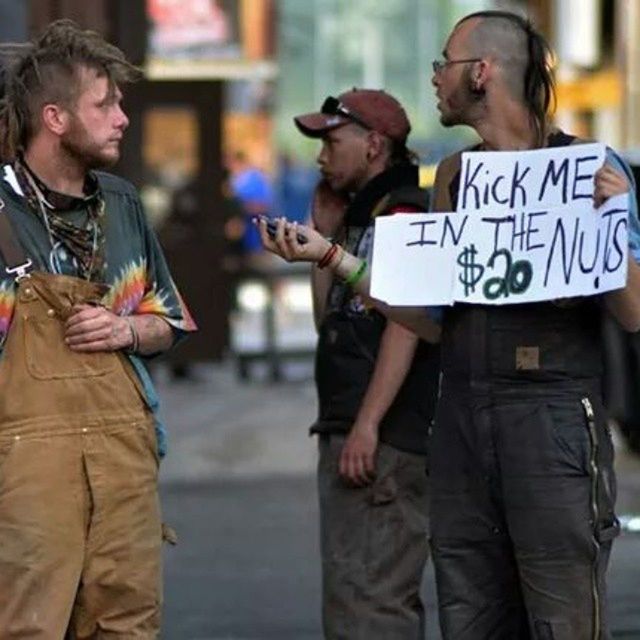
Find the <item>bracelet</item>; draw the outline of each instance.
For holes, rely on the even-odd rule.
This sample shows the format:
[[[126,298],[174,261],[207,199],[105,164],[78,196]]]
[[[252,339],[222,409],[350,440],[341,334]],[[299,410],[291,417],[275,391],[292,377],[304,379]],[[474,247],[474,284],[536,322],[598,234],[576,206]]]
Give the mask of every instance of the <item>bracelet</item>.
[[[332,243],[330,247],[323,256],[317,264],[318,268],[322,269],[326,267],[330,264],[339,248],[339,247],[336,243]]]
[[[347,285],[354,287],[363,277],[366,272],[368,264],[366,260],[362,260],[358,268],[351,272],[344,280]]]
[[[344,258],[346,253],[345,250],[340,247],[339,256],[337,262],[333,265],[332,266],[333,271],[335,271],[338,269]]]
[[[136,329],[133,321],[130,316],[124,316],[124,318],[127,322],[131,333],[132,341],[131,345],[124,349],[126,353],[131,355],[136,354],[139,348],[139,335]]]
[[[334,252],[329,258],[329,262],[323,262],[321,267],[321,263],[326,257],[326,253],[322,260],[313,264],[314,268],[325,269],[323,268],[330,267],[334,271],[338,269],[339,266],[342,262],[346,253],[339,245],[335,245],[338,246],[338,250]],[[336,257],[338,254],[337,262],[333,263],[333,262]]]

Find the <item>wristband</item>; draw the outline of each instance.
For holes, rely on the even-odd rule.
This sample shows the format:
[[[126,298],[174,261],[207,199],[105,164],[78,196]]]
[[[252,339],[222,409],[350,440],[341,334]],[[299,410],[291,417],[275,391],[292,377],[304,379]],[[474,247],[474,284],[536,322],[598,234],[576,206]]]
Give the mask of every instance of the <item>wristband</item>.
[[[317,264],[318,268],[322,269],[326,267],[330,264],[339,248],[339,247],[336,243],[332,243],[330,247],[323,256]]]
[[[366,260],[362,260],[359,266],[344,279],[345,283],[351,287],[354,287],[362,278],[366,272],[368,264]]]
[[[123,316],[129,326],[130,332],[131,332],[132,342],[130,346],[124,349],[126,353],[131,355],[136,354],[139,348],[139,335],[136,329],[133,321],[130,316]]]
[[[333,271],[336,271],[339,267],[343,260],[345,256],[345,250],[340,247],[338,260],[335,264],[331,265]]]

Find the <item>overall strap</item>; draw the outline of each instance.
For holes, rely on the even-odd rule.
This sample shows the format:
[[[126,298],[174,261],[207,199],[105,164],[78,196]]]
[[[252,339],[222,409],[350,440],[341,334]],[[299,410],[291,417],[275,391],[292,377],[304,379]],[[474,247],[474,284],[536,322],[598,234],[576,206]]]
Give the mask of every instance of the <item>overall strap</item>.
[[[0,253],[4,261],[6,273],[18,280],[27,276],[33,265],[32,261],[27,257],[21,245],[17,239],[12,225],[7,214],[5,201],[0,197]]]

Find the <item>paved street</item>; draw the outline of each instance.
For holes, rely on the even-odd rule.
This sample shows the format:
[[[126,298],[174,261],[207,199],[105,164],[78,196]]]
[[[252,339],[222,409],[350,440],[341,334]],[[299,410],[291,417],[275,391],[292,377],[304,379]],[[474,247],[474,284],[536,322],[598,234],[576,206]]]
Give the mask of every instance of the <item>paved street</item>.
[[[312,420],[316,404],[308,366],[302,365],[288,376],[298,380],[275,386],[259,381],[238,387],[229,367],[207,367],[199,371],[201,382],[171,384],[161,370],[157,377],[163,400],[163,412],[171,430],[171,450],[161,469],[164,519],[179,532],[179,546],[166,548],[164,638],[172,640],[320,640],[317,517],[314,483],[315,442],[306,436],[306,427]],[[616,543],[610,574],[610,604],[615,638],[640,640],[640,534],[624,534]],[[640,513],[640,459],[630,458],[621,447],[617,458],[620,488],[619,513]],[[433,574],[428,570],[424,586],[429,609],[428,640],[439,640],[434,604]]]

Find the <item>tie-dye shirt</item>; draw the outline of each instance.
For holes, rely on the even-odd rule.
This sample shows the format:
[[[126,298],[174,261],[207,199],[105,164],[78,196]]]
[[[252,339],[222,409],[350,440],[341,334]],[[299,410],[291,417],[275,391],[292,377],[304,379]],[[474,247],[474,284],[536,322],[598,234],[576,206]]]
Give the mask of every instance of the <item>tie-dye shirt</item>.
[[[156,238],[147,225],[139,198],[133,186],[121,179],[111,175],[98,172],[97,176],[105,199],[106,213],[105,235],[106,283],[110,288],[104,299],[105,306],[118,315],[143,314],[156,314],[162,316],[176,331],[176,335],[195,330],[195,325],[173,282]],[[0,196],[5,202],[3,214],[7,214],[11,220],[14,231],[27,256],[33,261],[35,269],[77,276],[75,260],[60,242],[53,244],[40,216],[28,209],[10,166],[5,164],[0,181]],[[15,284],[12,278],[1,277],[0,282],[0,345],[4,344],[13,313]],[[64,213],[79,224],[87,213],[81,210]],[[5,266],[0,255],[0,266]]]
[[[95,172],[105,201],[106,214],[105,233],[106,283],[110,288],[104,299],[105,306],[118,315],[156,314],[161,316],[172,326],[176,340],[185,333],[196,330],[195,324],[172,279],[157,239],[148,227],[138,194],[131,184],[110,174]],[[60,242],[52,243],[50,235],[40,216],[29,209],[10,164],[0,170],[0,195],[3,205],[0,215],[8,215],[16,236],[28,258],[34,262],[34,269],[76,276],[77,272],[75,260]],[[10,327],[15,303],[15,281],[6,275],[4,259],[0,256],[0,353]],[[150,406],[155,403],[154,393],[145,369],[136,357],[133,362],[148,392]],[[64,212],[74,224],[84,224],[87,214],[85,210]],[[164,449],[163,435],[159,433],[160,450]]]

